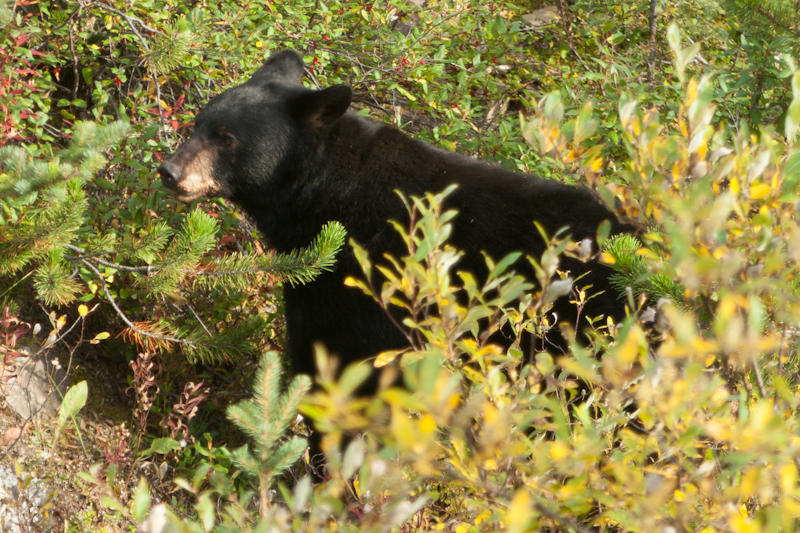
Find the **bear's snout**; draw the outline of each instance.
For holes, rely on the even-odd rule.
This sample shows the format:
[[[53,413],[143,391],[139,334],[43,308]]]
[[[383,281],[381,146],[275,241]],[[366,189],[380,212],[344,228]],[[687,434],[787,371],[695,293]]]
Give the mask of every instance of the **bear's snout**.
[[[180,168],[175,164],[170,161],[166,161],[161,164],[157,170],[158,173],[164,186],[170,189],[175,189],[180,179]]]
[[[180,201],[186,202],[222,193],[222,186],[215,178],[213,171],[215,152],[211,150],[194,140],[190,141],[178,148],[176,152],[162,163],[157,170],[165,187],[171,190]]]

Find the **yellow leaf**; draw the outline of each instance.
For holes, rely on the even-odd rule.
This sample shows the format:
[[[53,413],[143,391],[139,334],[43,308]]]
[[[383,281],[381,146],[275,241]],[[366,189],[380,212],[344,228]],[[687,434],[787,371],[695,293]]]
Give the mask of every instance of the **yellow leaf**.
[[[758,434],[764,430],[770,422],[774,415],[772,401],[770,400],[758,402],[751,410],[750,425],[749,429],[753,431],[754,434]]]
[[[403,349],[401,350],[389,350],[382,352],[376,356],[373,364],[375,368],[380,368],[385,366],[389,364],[394,361],[397,357],[401,355],[408,350]]]
[[[626,365],[630,365],[636,360],[638,355],[646,350],[646,341],[643,331],[637,326],[630,329],[622,345],[617,352],[617,356],[620,362]]]
[[[771,190],[771,189],[767,184],[761,183],[754,183],[750,188],[750,198],[753,200],[757,200],[762,199],[768,196]]]
[[[100,332],[92,339],[90,341],[91,344],[96,344],[100,342],[102,340],[106,339],[110,337],[110,333],[106,332]]]
[[[88,308],[85,304],[81,304],[78,308],[78,312],[81,317],[85,317],[88,313]]]
[[[730,522],[730,527],[732,532],[739,533],[759,533],[759,528],[750,520],[748,518],[737,515],[732,518]]]
[[[508,532],[527,531],[526,525],[530,517],[531,498],[525,487],[516,493],[509,506],[506,516],[505,524]]]
[[[483,404],[483,409],[484,419],[487,424],[492,424],[496,422],[499,418],[499,413],[497,409],[490,403],[487,402]]]
[[[62,315],[57,319],[56,324],[56,329],[59,330],[66,324],[66,315]]]
[[[746,499],[753,495],[758,486],[760,477],[760,470],[756,468],[750,468],[742,477],[739,488],[742,499]]]
[[[721,320],[730,320],[739,309],[740,299],[735,295],[725,295],[718,305],[717,312],[717,317]]]
[[[437,425],[433,417],[429,414],[425,414],[420,418],[419,423],[419,429],[421,433],[425,434],[429,434],[433,433],[436,429]]]
[[[488,520],[491,517],[492,513],[491,511],[487,509],[475,517],[475,525],[479,525],[483,522]]]
[[[800,516],[800,503],[796,502],[791,498],[784,498],[782,503],[785,513],[796,518],[796,517]]]
[[[461,404],[461,395],[456,393],[454,393],[449,397],[447,402],[447,406],[449,409],[453,409],[457,407]]]
[[[731,439],[733,435],[730,429],[724,424],[715,420],[711,420],[706,425],[706,430],[711,437],[719,441],[726,441]]]
[[[783,465],[780,469],[780,484],[783,494],[789,494],[793,493],[796,485],[798,472],[794,462],[790,462]]]
[[[570,449],[563,442],[557,441],[552,443],[550,450],[550,456],[557,461],[561,461],[568,457],[570,453]]]
[[[732,177],[729,182],[729,184],[730,190],[736,194],[739,194],[740,190],[740,184],[738,178],[734,177]]]

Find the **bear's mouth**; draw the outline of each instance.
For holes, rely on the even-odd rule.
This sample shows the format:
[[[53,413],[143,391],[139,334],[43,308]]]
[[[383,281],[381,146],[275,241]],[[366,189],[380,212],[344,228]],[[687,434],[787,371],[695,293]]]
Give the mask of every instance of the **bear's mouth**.
[[[200,191],[188,192],[178,188],[173,189],[174,196],[181,202],[190,202],[200,198],[208,195]]]
[[[165,163],[159,167],[158,172],[165,187],[172,191],[176,198],[183,202],[189,202],[207,196],[212,196],[219,192],[220,188],[217,182],[211,177],[193,172],[181,178],[176,178],[176,169],[172,168],[169,164]]]

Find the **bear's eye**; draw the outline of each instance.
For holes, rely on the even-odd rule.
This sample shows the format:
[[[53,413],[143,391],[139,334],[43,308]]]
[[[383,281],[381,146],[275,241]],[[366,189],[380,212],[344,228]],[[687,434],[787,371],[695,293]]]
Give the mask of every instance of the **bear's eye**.
[[[224,131],[217,131],[217,135],[221,141],[226,147],[230,147],[234,145],[236,140],[235,136],[229,132],[222,130]]]

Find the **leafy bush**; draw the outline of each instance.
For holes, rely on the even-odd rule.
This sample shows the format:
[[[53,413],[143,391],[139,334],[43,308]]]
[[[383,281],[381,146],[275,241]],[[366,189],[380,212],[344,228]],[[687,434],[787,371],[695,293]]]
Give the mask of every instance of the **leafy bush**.
[[[51,350],[55,341],[88,339],[130,363],[136,405],[122,416],[119,449],[88,452],[105,464],[82,476],[100,519],[153,531],[332,530],[633,530],[792,530],[797,528],[797,263],[800,231],[796,222],[800,80],[791,63],[776,57],[776,51],[794,52],[797,41],[787,2],[672,3],[651,14],[646,2],[562,2],[557,16],[544,24],[530,22],[527,6],[505,1],[443,3],[435,9],[403,1],[185,4],[144,2],[21,3],[0,13],[0,269],[0,292],[7,324],[23,324],[0,349],[10,360],[26,352]],[[176,204],[154,180],[153,169],[209,96],[245,77],[271,51],[286,45],[303,51],[312,83],[348,82],[355,87],[358,111],[396,124],[436,144],[564,181],[586,183],[621,214],[644,224],[642,234],[606,240],[602,258],[613,265],[631,315],[620,324],[597,319],[589,346],[573,342],[570,353],[556,359],[543,352],[525,362],[517,344],[504,351],[490,341],[495,331],[545,333],[551,300],[566,289],[558,274],[559,253],[581,254],[579,245],[555,235],[544,257],[529,258],[538,273],[538,290],[508,269],[514,258],[488,258],[491,277],[483,284],[457,272],[458,251],[446,245],[452,213],[440,213],[441,194],[407,200],[409,208],[426,214],[415,228],[398,228],[410,253],[372,266],[362,257],[365,277],[348,281],[383,305],[402,309],[410,347],[337,372],[335,361],[320,351],[318,388],[299,404],[300,412],[321,432],[330,478],[313,485],[302,463],[278,476],[296,454],[290,400],[264,438],[256,425],[278,399],[273,356],[269,392],[248,404],[250,455],[232,451],[242,441],[214,419],[232,393],[238,396],[257,366],[246,356],[281,347],[280,280],[302,282],[329,263],[345,236],[332,224],[316,242],[288,257],[266,254],[250,224],[220,200],[199,208]],[[373,367],[380,368],[379,392],[372,398],[354,396]],[[660,32],[674,18],[694,43],[684,50],[674,29],[665,48]],[[55,333],[42,342],[32,327],[46,316]],[[263,460],[273,450],[286,450],[286,461],[269,470]],[[136,485],[136,478],[158,457],[159,473]],[[68,337],[67,315],[81,325],[79,338]],[[168,356],[180,347],[196,365]],[[590,295],[574,291],[576,305]]]
[[[571,352],[557,359],[542,352],[527,366],[514,346],[506,352],[487,341],[488,334],[505,324],[538,332],[548,305],[548,284],[556,270],[545,270],[542,289],[532,293],[524,280],[506,269],[514,257],[488,263],[491,274],[484,285],[457,271],[458,252],[445,244],[455,212],[439,212],[442,194],[408,200],[416,225],[408,229],[396,226],[408,247],[408,256],[372,266],[354,242],[366,279],[349,281],[385,307],[400,307],[411,346],[406,352],[377,354],[373,366],[385,366],[377,396],[357,399],[352,394],[370,371],[364,363],[347,368],[337,380],[330,360],[321,351],[319,389],[300,407],[320,431],[332,478],[311,488],[306,477],[261,514],[257,527],[296,530],[381,530],[393,527],[457,530],[581,530],[590,526],[636,531],[660,529],[756,531],[794,529],[800,514],[796,458],[800,441],[795,413],[796,344],[791,333],[796,326],[796,222],[787,213],[795,204],[797,181],[793,143],[800,115],[800,73],[794,75],[795,99],[787,115],[783,138],[765,129],[759,136],[714,125],[710,79],[685,78],[686,94],[674,123],[664,123],[653,110],[641,112],[633,100],[623,98],[619,111],[629,159],[615,162],[624,172],[625,187],[610,184],[624,211],[646,213],[654,223],[640,241],[609,241],[622,278],[632,275],[643,281],[630,297],[632,315],[621,323],[598,329],[589,347],[573,342]],[[543,109],[553,98],[543,100],[542,113],[525,127],[541,138],[555,139],[578,170],[598,172],[595,152],[581,159],[580,123],[556,125]],[[672,299],[647,314],[659,276],[671,280]],[[693,52],[680,48],[676,29],[669,36],[681,75]],[[375,268],[384,275],[379,286],[372,281]],[[565,247],[555,240],[545,255]],[[399,369],[403,386],[391,385]],[[537,266],[553,263],[542,257]]]

